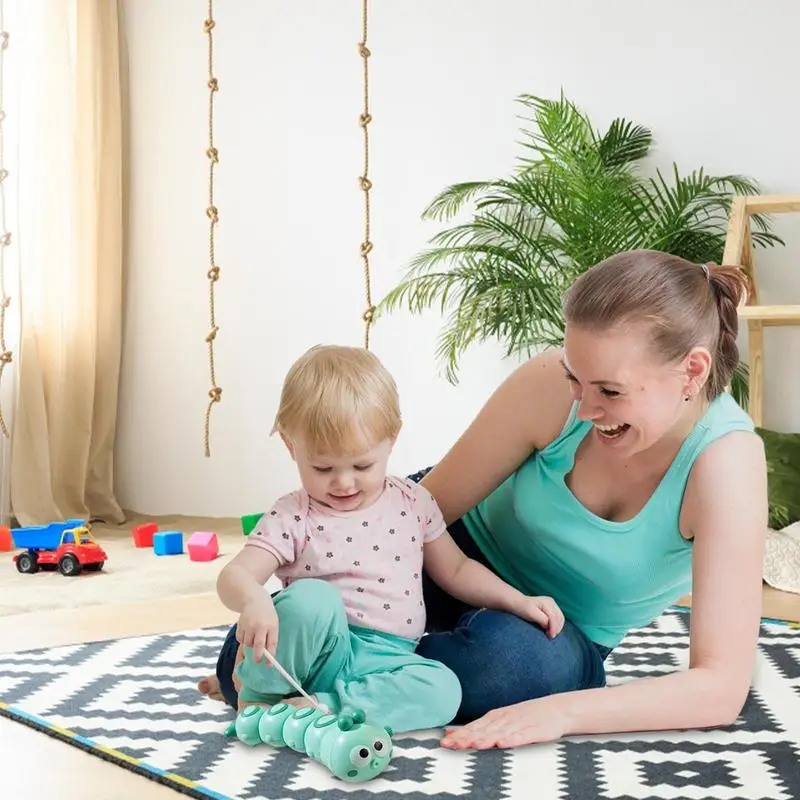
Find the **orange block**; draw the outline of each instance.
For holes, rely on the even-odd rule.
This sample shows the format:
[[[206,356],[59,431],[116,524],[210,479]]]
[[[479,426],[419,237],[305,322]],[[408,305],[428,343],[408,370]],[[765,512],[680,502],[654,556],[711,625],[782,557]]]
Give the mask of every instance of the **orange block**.
[[[10,530],[7,526],[0,526],[0,552],[10,551],[14,549],[14,545]]]

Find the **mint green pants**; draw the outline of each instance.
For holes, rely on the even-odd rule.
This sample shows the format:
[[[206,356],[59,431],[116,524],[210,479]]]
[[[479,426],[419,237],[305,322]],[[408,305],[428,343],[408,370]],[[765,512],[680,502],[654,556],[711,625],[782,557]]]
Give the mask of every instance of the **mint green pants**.
[[[293,583],[273,599],[279,622],[277,661],[308,692],[335,713],[345,709],[361,708],[372,723],[391,727],[394,733],[445,726],[453,720],[461,703],[462,691],[456,675],[441,663],[416,655],[414,641],[349,625],[341,596],[333,586],[318,579],[303,579]],[[242,686],[238,697],[245,702],[273,704],[286,697],[297,695],[297,690],[266,660],[257,664],[252,660],[252,648],[246,648],[244,658],[237,668]]]

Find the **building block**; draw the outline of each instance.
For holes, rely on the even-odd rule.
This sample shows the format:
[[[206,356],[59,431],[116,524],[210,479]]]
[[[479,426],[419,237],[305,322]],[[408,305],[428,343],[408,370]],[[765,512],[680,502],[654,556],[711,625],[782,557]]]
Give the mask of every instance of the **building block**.
[[[132,531],[134,544],[138,548],[154,547],[154,536],[158,529],[157,523],[146,523],[135,527]]]
[[[0,552],[11,551],[14,547],[13,539],[9,528],[5,526],[0,526]]]
[[[263,512],[259,512],[242,516],[241,519],[242,528],[244,535],[249,535],[263,515]]]
[[[160,531],[154,534],[153,541],[153,550],[156,555],[175,555],[183,553],[183,533],[179,531]]]
[[[219,545],[216,533],[210,532],[194,532],[190,538],[187,547],[191,561],[212,561],[219,555]]]

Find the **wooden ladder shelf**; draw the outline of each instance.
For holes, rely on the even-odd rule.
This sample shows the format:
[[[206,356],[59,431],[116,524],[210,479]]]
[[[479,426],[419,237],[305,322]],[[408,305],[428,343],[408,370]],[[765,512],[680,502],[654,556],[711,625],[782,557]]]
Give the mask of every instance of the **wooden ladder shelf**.
[[[740,319],[747,324],[748,331],[749,397],[748,411],[756,426],[763,426],[763,373],[764,327],[789,326],[800,326],[800,305],[760,305],[753,255],[750,215],[757,214],[800,212],[800,196],[737,196],[733,198],[722,264],[739,265],[745,270],[751,283],[752,290],[748,303],[739,310]]]

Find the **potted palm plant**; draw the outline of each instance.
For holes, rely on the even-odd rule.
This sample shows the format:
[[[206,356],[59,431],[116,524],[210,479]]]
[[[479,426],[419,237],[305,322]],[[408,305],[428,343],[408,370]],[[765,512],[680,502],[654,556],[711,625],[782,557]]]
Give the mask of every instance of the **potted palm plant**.
[[[441,191],[423,212],[423,219],[452,223],[432,237],[431,246],[413,258],[401,280],[377,305],[378,316],[403,307],[416,314],[437,305],[446,316],[437,343],[436,353],[449,381],[456,384],[459,358],[471,344],[494,338],[504,343],[507,356],[563,343],[562,293],[583,270],[618,251],[645,248],[667,251],[699,263],[722,260],[732,194],[758,194],[757,184],[741,175],[711,176],[700,169],[682,175],[675,164],[670,180],[658,170],[649,178],[638,170],[653,145],[651,130],[618,117],[602,133],[593,126],[588,116],[562,94],[556,101],[523,94],[517,101],[534,116],[535,130],[522,129],[524,152],[517,167],[507,178],[457,183]],[[782,244],[763,216],[752,216],[754,247]],[[731,391],[745,405],[747,397],[747,367],[741,363]],[[462,221],[455,221],[470,203],[473,209]]]

